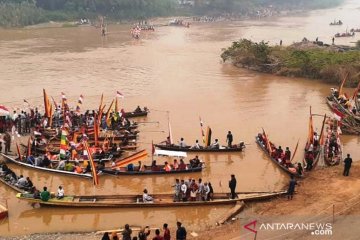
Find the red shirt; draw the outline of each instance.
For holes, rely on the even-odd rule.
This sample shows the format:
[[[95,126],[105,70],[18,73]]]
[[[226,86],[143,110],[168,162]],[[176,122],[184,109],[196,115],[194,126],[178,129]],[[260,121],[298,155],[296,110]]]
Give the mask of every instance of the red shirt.
[[[152,239],[155,240],[164,240],[164,238],[163,237],[159,235],[160,236],[156,236]]]
[[[169,229],[165,229],[164,232],[164,240],[170,240],[171,238],[170,234],[170,230]]]

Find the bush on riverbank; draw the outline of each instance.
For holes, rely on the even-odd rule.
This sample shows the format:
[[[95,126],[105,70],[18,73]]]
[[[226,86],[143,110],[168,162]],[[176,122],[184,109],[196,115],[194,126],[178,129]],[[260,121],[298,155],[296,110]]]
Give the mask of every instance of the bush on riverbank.
[[[246,39],[241,39],[228,48],[223,50],[221,56],[224,61],[231,60],[236,66],[246,68],[262,72],[285,76],[296,77],[302,77],[318,79],[322,79],[327,82],[332,83],[340,83],[344,76],[349,72],[349,79],[346,83],[350,86],[354,86],[358,83],[360,68],[360,50],[355,48],[352,49],[334,46],[318,46],[317,44],[310,42],[297,43],[287,47],[271,46],[264,42],[256,43]]]

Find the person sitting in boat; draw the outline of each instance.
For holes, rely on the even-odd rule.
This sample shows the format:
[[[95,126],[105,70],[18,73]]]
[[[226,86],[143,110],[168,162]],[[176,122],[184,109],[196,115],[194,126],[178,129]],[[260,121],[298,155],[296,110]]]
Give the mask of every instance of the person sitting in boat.
[[[51,194],[50,193],[47,189],[47,187],[44,187],[42,192],[40,194],[40,198],[41,200],[46,202],[51,198]]]
[[[34,156],[31,155],[27,157],[27,163],[31,165],[34,165],[35,164],[35,160]]]
[[[64,160],[60,160],[60,161],[56,169],[60,170],[64,170],[65,169],[66,161]]]
[[[73,163],[72,163],[68,160],[67,159],[65,165],[64,170],[66,171],[73,172],[74,171],[74,167]]]
[[[47,155],[45,154],[41,165],[39,166],[46,167],[47,168],[51,166],[51,162]]]
[[[156,160],[154,160],[152,161],[151,170],[154,171],[158,171],[159,169],[159,167],[157,165]]]
[[[64,190],[62,186],[60,186],[58,187],[57,196],[56,195],[57,199],[61,199],[64,198]]]
[[[192,149],[201,149],[202,147],[199,143],[199,142],[197,139],[195,143],[191,148]]]
[[[138,113],[142,112],[142,108],[141,110],[140,106],[137,106],[137,107],[134,112]]]
[[[27,183],[27,182],[26,178],[22,175],[21,174],[15,185],[16,186],[22,189],[24,189],[26,187]]]
[[[146,203],[153,202],[153,196],[152,198],[149,194],[148,196],[148,193],[147,189],[144,189],[143,194],[143,202]]]
[[[187,169],[187,165],[184,163],[183,159],[180,159],[180,163],[178,169],[178,170],[182,171],[180,170],[186,170]]]
[[[76,162],[74,168],[74,172],[80,174],[84,173],[83,172],[83,169],[80,167],[78,162]]]
[[[178,170],[179,166],[177,159],[174,159],[173,166],[173,168],[175,171]]]
[[[170,172],[172,169],[169,163],[168,163],[166,160],[165,165],[163,169],[164,170],[167,172]]]
[[[352,111],[352,112],[355,116],[357,114],[357,110],[355,106],[353,106]]]
[[[36,199],[41,199],[40,196],[40,192],[34,185],[32,189],[31,190],[32,195],[33,193],[33,198]]]
[[[210,148],[213,149],[219,149],[220,145],[219,144],[218,139],[215,139],[215,142],[211,144]]]
[[[195,168],[199,167],[200,163],[201,165],[199,157],[198,158],[197,154],[195,158],[190,160],[190,168]]]
[[[181,138],[179,143],[179,147],[182,148],[183,148],[187,147],[186,142],[185,144],[184,138]]]

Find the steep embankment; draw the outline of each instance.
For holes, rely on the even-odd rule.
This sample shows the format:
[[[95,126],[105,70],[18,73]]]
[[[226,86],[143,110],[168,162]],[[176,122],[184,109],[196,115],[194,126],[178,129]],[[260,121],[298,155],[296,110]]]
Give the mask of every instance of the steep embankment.
[[[346,74],[349,73],[349,77],[347,83],[350,86],[354,86],[358,83],[360,68],[360,52],[359,48],[353,48],[345,46],[327,45],[322,45],[321,43],[306,41],[296,43],[287,47],[277,46],[270,46],[265,42],[256,43],[246,39],[241,39],[228,48],[223,50],[221,56],[224,61],[230,60],[236,66],[250,69],[261,72],[292,77],[302,77],[316,79],[321,79],[329,83],[340,83]]]

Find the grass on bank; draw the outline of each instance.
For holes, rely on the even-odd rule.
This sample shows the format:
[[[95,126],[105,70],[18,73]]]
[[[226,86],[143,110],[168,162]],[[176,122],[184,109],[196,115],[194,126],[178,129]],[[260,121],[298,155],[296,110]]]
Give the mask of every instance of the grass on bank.
[[[349,72],[349,78],[347,82],[348,86],[356,86],[359,80],[360,66],[360,47],[351,48],[336,46],[319,46],[311,42],[303,43],[297,43],[287,47],[275,46],[270,46],[264,41],[258,43],[245,39],[241,39],[228,48],[223,50],[221,56],[224,61],[230,60],[236,65],[262,72],[285,76],[296,77],[301,77],[317,79],[321,79],[329,83],[340,83],[344,76]],[[360,46],[359,41],[356,46]]]

